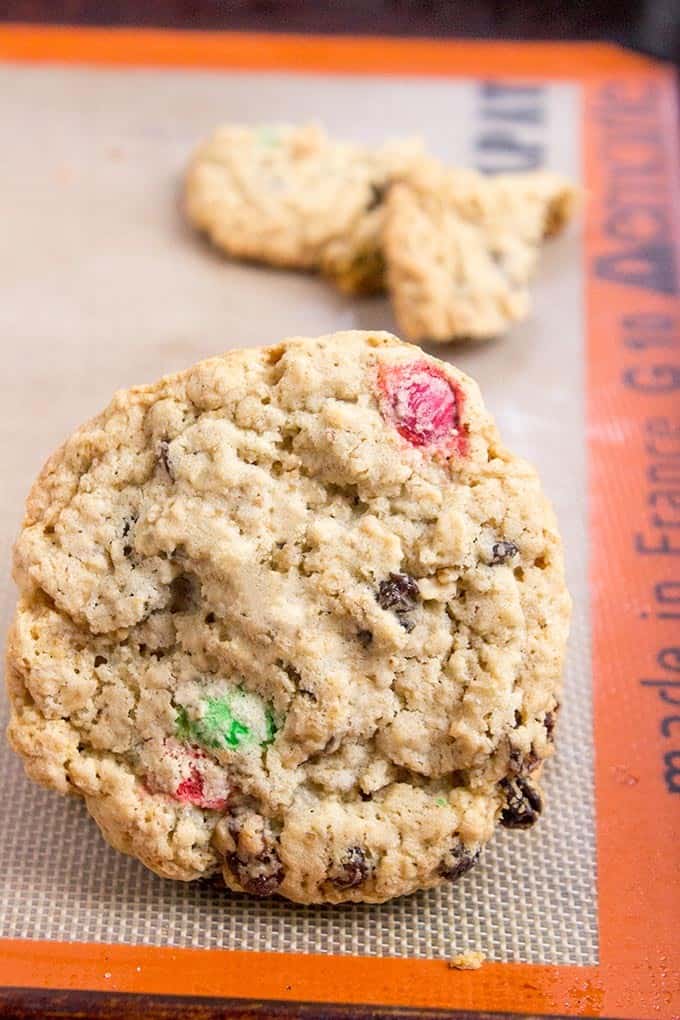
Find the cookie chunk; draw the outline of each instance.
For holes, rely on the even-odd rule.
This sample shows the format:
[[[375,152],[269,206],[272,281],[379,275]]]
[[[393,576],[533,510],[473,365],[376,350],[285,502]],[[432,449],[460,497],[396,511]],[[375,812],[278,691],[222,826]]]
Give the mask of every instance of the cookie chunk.
[[[155,383],[125,391],[50,458],[32,490],[15,552],[15,577],[21,594],[9,641],[10,739],[32,778],[60,792],[80,795],[110,844],[171,879],[191,880],[220,873],[230,889],[302,902],[378,901],[460,878],[474,865],[497,824],[524,830],[541,814],[540,771],[552,748],[570,606],[555,520],[532,468],[505,450],[473,380],[386,333],[352,332],[225,354]]]
[[[410,340],[421,341],[492,338],[504,332],[511,323],[529,314],[528,284],[535,269],[542,240],[559,233],[571,216],[576,196],[574,188],[561,176],[544,171],[488,177],[466,170],[447,170],[432,160],[422,160],[406,179],[396,182],[389,192],[384,230],[384,252],[388,267],[388,280],[398,323]]]
[[[269,126],[253,127],[229,125],[220,128],[197,152],[188,171],[186,183],[186,211],[191,222],[210,237],[213,243],[230,255],[286,267],[321,271],[347,293],[370,293],[384,289],[384,263],[380,244],[387,188],[394,175],[405,170],[422,150],[416,141],[395,142],[376,149],[331,140],[321,128],[313,124],[301,126]]]
[[[484,953],[472,950],[470,950],[457,954],[449,961],[449,968],[456,970],[477,970],[481,968],[486,958]]]

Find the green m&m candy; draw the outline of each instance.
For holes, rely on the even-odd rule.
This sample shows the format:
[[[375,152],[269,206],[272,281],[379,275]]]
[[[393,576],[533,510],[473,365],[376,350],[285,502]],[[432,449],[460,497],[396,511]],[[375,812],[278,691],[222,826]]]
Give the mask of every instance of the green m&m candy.
[[[176,717],[176,735],[181,741],[199,745],[212,750],[234,750],[250,746],[261,746],[271,743],[276,733],[276,726],[271,708],[258,696],[238,687],[224,695],[208,697],[202,701],[197,713],[184,706],[179,706]]]

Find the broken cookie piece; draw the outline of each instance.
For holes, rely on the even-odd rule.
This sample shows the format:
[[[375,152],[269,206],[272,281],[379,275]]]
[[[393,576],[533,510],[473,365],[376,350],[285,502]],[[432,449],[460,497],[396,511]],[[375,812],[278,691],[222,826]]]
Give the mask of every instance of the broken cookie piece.
[[[545,171],[485,176],[469,170],[447,169],[433,159],[422,160],[390,188],[387,198],[383,242],[389,287],[399,325],[410,340],[442,342],[465,339],[487,339],[503,334],[512,323],[527,317],[530,305],[528,285],[536,267],[542,242],[560,232],[572,216],[577,192],[563,176]]]
[[[387,190],[393,177],[405,171],[423,151],[419,141],[407,139],[372,147],[332,139],[317,124],[252,126],[228,124],[220,127],[195,153],[186,177],[185,204],[188,220],[228,255],[284,267],[320,271],[347,293],[367,294],[382,291],[385,285],[381,240]]]

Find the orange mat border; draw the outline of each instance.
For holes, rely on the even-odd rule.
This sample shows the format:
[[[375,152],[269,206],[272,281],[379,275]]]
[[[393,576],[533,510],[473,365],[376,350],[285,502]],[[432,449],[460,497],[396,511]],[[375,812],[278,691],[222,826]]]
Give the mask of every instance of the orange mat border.
[[[490,74],[582,79],[603,74],[620,74],[659,68],[655,61],[612,45],[600,43],[515,43],[366,37],[222,32],[151,29],[9,25],[0,27],[0,59],[90,64],[97,66],[181,67],[198,69],[227,68],[234,70],[293,70],[301,72],[478,76],[480,67],[486,67]]]
[[[654,380],[655,353],[635,354],[619,345],[621,314],[679,316],[678,298],[600,279],[587,272],[587,382],[591,516],[590,521],[596,762],[599,918],[602,961],[595,968],[486,963],[479,972],[451,972],[443,961],[259,953],[19,940],[0,940],[0,983],[10,986],[263,998],[297,1001],[368,1003],[543,1014],[673,1018],[680,1010],[677,976],[679,897],[677,799],[665,794],[660,774],[665,737],[659,730],[658,705],[636,678],[655,670],[654,653],[677,640],[676,620],[641,617],[660,572],[656,558],[635,556],[630,539],[649,513],[640,479],[646,470],[644,420],[677,419],[677,390],[627,390],[620,379],[631,368]],[[477,76],[481,67],[492,77],[567,79],[582,83],[585,100],[585,178],[591,195],[585,242],[587,261],[612,245],[604,224],[607,165],[598,108],[606,88],[627,89],[631,103],[646,90],[654,89],[666,112],[666,128],[673,143],[677,111],[672,72],[645,58],[602,44],[538,44],[184,32],[155,30],[32,27],[0,26],[0,60],[115,66],[206,68],[366,74]],[[612,585],[620,585],[621,606],[612,613]],[[677,157],[664,178],[677,181]],[[625,444],[607,437],[623,428]],[[645,139],[631,142],[644,158]]]

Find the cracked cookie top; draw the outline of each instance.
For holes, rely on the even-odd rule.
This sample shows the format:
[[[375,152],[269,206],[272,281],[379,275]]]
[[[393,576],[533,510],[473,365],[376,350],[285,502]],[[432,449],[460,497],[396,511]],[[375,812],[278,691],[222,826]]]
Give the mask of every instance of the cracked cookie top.
[[[9,735],[32,777],[62,792],[79,793],[109,841],[165,876],[189,880],[221,871],[228,886],[262,896],[277,893],[300,902],[377,901],[458,878],[473,864],[497,823],[524,829],[542,810],[538,779],[543,761],[551,753],[569,611],[559,535],[533,469],[504,449],[472,379],[388,334],[351,332],[226,354],[150,385],[119,393],[104,412],[80,430],[48,461],[31,493],[14,560],[21,596],[9,643],[8,680],[13,709]]]

